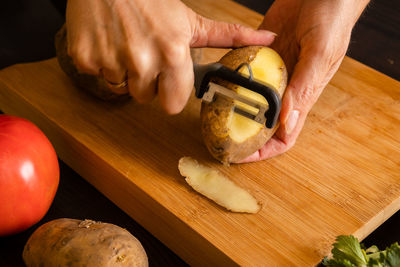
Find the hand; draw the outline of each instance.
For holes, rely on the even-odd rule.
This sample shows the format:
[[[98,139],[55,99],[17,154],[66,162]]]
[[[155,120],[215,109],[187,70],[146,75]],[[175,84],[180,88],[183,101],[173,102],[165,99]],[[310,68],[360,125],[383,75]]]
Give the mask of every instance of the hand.
[[[193,68],[190,53],[190,47],[234,47],[250,45],[268,45],[272,43],[275,34],[264,30],[254,30],[235,24],[230,24],[207,19],[195,13],[178,0],[68,0],[66,19],[67,26],[68,52],[79,71],[94,75],[103,75],[106,80],[113,83],[120,83],[128,78],[128,87],[113,92],[124,93],[129,89],[129,93],[139,102],[143,103],[150,102],[158,93],[161,104],[166,111],[171,114],[179,113],[185,105],[193,87]]]
[[[280,126],[275,135],[258,151],[241,162],[248,162],[262,160],[284,153],[293,146],[304,124],[307,115],[329,81],[337,70],[343,59],[348,47],[352,29],[368,1],[364,0],[276,0],[265,16],[260,28],[271,30],[278,34],[272,46],[283,58],[288,70],[290,80],[282,101],[280,117]]]

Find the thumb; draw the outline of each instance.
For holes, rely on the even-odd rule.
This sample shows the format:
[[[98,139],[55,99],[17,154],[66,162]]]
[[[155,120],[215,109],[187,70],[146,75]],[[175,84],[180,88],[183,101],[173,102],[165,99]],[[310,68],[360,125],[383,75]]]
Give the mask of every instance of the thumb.
[[[296,65],[283,99],[280,116],[281,126],[276,134],[286,145],[291,146],[293,145],[303,126],[308,113],[322,92],[327,82],[323,65],[318,57],[300,57],[299,61]]]
[[[276,35],[275,33],[265,30],[255,30],[241,25],[211,20],[196,14],[194,24],[193,22],[192,39],[190,45],[192,47],[237,47],[253,45],[259,45],[268,46],[273,42]]]

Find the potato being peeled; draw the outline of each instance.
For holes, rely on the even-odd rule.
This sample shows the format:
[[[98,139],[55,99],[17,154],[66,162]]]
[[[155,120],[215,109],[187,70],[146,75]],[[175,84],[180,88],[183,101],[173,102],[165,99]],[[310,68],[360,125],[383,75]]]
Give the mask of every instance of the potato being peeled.
[[[211,154],[218,160],[225,164],[242,160],[255,152],[259,149],[273,136],[279,125],[278,123],[274,128],[270,129],[261,124],[234,112],[235,105],[242,105],[235,100],[217,96],[214,102],[210,103],[202,102],[201,113],[201,127],[204,142]],[[258,46],[252,46],[232,50],[220,59],[220,63],[231,69],[235,69],[241,64],[245,62],[251,66],[254,79],[261,81],[273,86],[281,99],[287,85],[287,71],[284,62],[277,52],[270,48]],[[226,81],[217,81],[217,83],[244,96],[267,104],[266,100],[263,96],[244,88]],[[248,69],[244,65],[239,71],[244,74],[248,74]]]
[[[148,262],[147,255],[140,242],[126,230],[115,225],[87,220],[82,221],[80,220],[63,218],[51,221],[39,227],[32,235],[29,239],[24,248],[23,255],[23,259],[27,267],[31,267],[40,266],[44,267],[61,266],[87,267],[118,266],[129,266],[148,267]]]

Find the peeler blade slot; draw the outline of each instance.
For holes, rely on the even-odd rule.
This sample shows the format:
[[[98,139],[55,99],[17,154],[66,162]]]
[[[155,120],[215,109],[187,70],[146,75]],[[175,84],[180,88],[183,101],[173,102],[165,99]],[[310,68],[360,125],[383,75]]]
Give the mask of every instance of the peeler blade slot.
[[[257,114],[255,114],[251,111],[248,110],[236,105],[234,107],[234,112],[248,118],[253,120],[261,124],[265,124],[266,119],[265,116],[266,108],[264,107],[258,107],[258,111]]]
[[[235,92],[217,84],[210,82],[208,91],[204,94],[202,99],[207,102],[211,102],[215,100],[215,96],[216,94],[233,99],[240,102],[245,105],[235,105],[234,110],[237,113],[241,115],[251,119],[261,124],[265,124],[266,120],[265,114],[268,109],[268,105],[262,103],[246,97],[240,95]],[[246,106],[250,107],[247,109],[244,107]]]

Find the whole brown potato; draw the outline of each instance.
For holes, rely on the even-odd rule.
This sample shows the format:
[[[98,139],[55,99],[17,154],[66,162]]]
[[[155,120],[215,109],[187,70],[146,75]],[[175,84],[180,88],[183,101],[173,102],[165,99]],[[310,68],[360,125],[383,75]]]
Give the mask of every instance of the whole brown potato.
[[[274,128],[270,129],[254,121],[234,112],[234,107],[241,104],[230,98],[217,96],[214,102],[209,103],[203,102],[201,109],[201,129],[204,142],[213,157],[226,165],[244,159],[258,150],[273,136],[279,125],[278,123]],[[269,47],[254,46],[250,46],[232,50],[222,57],[219,62],[229,68],[234,70],[243,63],[247,63],[251,66],[254,79],[268,84],[273,87],[281,99],[287,86],[287,71],[284,62],[278,53]],[[246,97],[267,104],[265,98],[258,94],[226,81],[216,81],[217,83]],[[247,69],[244,66],[240,71],[246,74]]]
[[[148,266],[148,261],[146,253],[140,242],[126,230],[115,225],[111,224],[86,220],[82,221],[80,220],[63,218],[51,221],[41,226],[34,232],[25,245],[23,253],[23,260],[28,267],[34,267],[38,266],[42,267],[69,266],[94,266],[98,267],[105,266],[136,266],[140,267]]]

